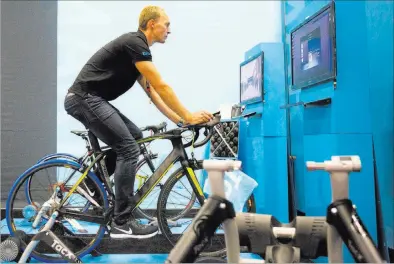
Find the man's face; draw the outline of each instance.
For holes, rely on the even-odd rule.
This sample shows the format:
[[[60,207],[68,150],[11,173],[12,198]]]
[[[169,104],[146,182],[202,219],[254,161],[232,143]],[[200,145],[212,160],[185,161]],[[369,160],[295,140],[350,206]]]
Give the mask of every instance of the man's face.
[[[155,37],[155,42],[164,43],[165,43],[166,40],[169,33],[170,35],[170,22],[168,16],[163,12],[161,16],[153,23],[153,34]]]

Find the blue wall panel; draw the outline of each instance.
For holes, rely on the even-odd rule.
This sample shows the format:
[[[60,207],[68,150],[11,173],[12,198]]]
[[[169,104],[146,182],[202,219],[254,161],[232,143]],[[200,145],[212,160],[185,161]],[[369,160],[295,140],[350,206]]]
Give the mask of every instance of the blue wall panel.
[[[297,194],[297,208],[309,215],[324,214],[330,195],[329,178],[315,178],[319,173],[306,172],[304,163],[308,160],[320,160],[327,159],[332,155],[350,155],[357,154],[361,156],[364,171],[353,175],[350,180],[351,198],[358,206],[358,210],[376,242],[377,236],[377,224],[374,176],[379,186],[387,246],[394,247],[393,208],[394,208],[393,133],[393,1],[335,1],[336,21],[337,80],[302,89],[292,89],[291,84],[291,62],[290,31],[332,1],[284,1],[282,7],[284,24],[286,87],[288,94],[288,102],[290,146],[290,155],[295,156],[295,178]],[[331,103],[324,106],[304,107],[301,103],[307,103],[331,97]],[[376,172],[373,165],[376,160]]]
[[[336,17],[337,53],[337,65],[338,69],[337,80],[337,88],[335,91],[335,102],[338,106],[333,108],[334,116],[337,121],[336,127],[334,133],[371,133],[370,121],[369,84],[368,66],[367,45],[365,6],[366,1],[335,1]]]
[[[281,221],[288,222],[288,192],[286,148],[287,141],[286,137],[266,137],[254,136],[245,136],[240,146],[240,151],[239,158],[243,163],[243,171],[248,175],[254,178],[259,184],[254,193],[256,201],[256,212],[275,215]],[[243,125],[242,129],[247,130],[250,126],[251,120],[241,122]]]
[[[394,144],[393,139],[394,135],[393,122],[393,97],[394,99],[393,89],[394,85],[393,80],[393,57],[394,59],[393,48],[394,33],[393,25],[394,1],[367,1],[365,4],[365,9],[367,20],[367,30],[368,54],[369,62],[370,94],[372,121],[372,129],[377,171],[377,176],[379,185],[381,202],[383,209],[383,218],[387,244],[389,247],[394,248],[394,177]]]
[[[289,109],[290,114],[289,116],[291,127],[289,132],[291,140],[292,150],[291,155],[295,157],[294,162],[294,171],[295,179],[294,177],[295,184],[296,194],[295,192],[296,200],[296,209],[305,212],[305,199],[304,192],[305,194],[304,181],[305,168],[304,155],[304,139],[303,120],[304,116],[303,114],[304,110],[304,106],[296,106]]]

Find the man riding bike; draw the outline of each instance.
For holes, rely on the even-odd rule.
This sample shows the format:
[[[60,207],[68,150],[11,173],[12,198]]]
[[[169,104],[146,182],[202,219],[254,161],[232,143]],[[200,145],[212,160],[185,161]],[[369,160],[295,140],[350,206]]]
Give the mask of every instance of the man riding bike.
[[[170,33],[170,22],[168,16],[162,8],[155,6],[147,6],[142,11],[139,18],[139,27],[137,31],[123,34],[105,45],[94,54],[83,67],[73,84],[69,89],[64,102],[66,112],[78,120],[88,129],[103,142],[112,148],[117,153],[116,168],[114,173],[116,198],[115,199],[114,217],[112,222],[110,235],[114,238],[147,238],[159,233],[156,226],[138,224],[128,209],[128,201],[133,195],[136,166],[140,152],[139,145],[135,142],[143,136],[138,127],[109,102],[117,98],[131,88],[137,81],[158,109],[167,117],[179,126],[186,124],[197,124],[210,121],[213,117],[209,112],[205,111],[190,113],[181,103],[170,86],[163,80],[152,62],[152,56],[150,48],[154,43],[164,43]]]

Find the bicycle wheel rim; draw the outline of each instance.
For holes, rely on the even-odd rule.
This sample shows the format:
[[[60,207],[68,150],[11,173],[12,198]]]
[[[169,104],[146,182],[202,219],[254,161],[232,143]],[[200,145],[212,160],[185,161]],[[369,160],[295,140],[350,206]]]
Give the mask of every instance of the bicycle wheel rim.
[[[178,241],[178,239],[174,239],[180,235],[178,234],[173,234],[169,227],[168,223],[168,219],[172,218],[165,215],[167,200],[173,188],[178,181],[184,177],[186,177],[183,168],[180,169],[173,173],[170,177],[166,182],[163,188],[159,198],[158,207],[158,222],[161,232],[170,243],[174,246]],[[215,236],[214,241],[220,239],[222,245],[220,249],[208,252],[201,252],[199,256],[210,257],[217,257],[224,256],[226,252],[224,235],[220,235],[220,237]],[[190,211],[191,209],[187,210]]]
[[[17,230],[15,224],[12,220],[13,219],[12,214],[14,207],[14,201],[16,197],[18,191],[27,180],[38,171],[45,168],[49,167],[62,166],[70,168],[77,170],[80,166],[76,163],[68,160],[51,160],[36,165],[30,168],[24,173],[19,177],[12,187],[10,192],[8,196],[6,207],[6,218],[9,231],[11,236],[13,236]],[[104,235],[106,229],[105,225],[100,225],[99,231],[98,231],[93,240],[93,241],[80,250],[73,253],[80,258],[94,250],[98,245]],[[30,256],[39,261],[46,262],[62,263],[68,261],[62,259],[60,255],[56,257],[49,256],[35,250],[32,251]],[[106,193],[97,177],[93,173],[89,172],[87,177],[89,177],[95,184],[95,190],[99,191],[101,196],[99,196],[103,198],[103,208],[104,210],[108,208],[108,201]],[[21,241],[21,249],[24,250],[27,245],[24,241]]]
[[[44,162],[56,159],[69,160],[78,163],[78,158],[73,156],[73,155],[62,153],[57,153],[55,154],[47,155],[38,161],[37,164],[44,163]],[[30,188],[31,182],[31,178],[29,178],[26,185],[25,186],[25,193],[27,200],[27,202],[31,204],[32,202]]]
[[[174,241],[172,237],[172,232],[168,228],[168,223],[166,219],[164,211],[165,211],[166,203],[167,197],[178,180],[172,178],[177,178],[182,179],[185,175],[185,171],[181,168],[169,177],[165,185],[159,198],[158,209],[158,221],[159,227],[162,233],[170,243],[171,243],[174,247],[177,241]],[[226,251],[224,239],[224,234],[223,236],[223,244],[224,248],[215,251],[207,252],[201,252],[199,257],[222,257],[226,255]],[[252,193],[245,204],[244,211],[251,213],[255,213],[256,209],[254,196]],[[191,206],[188,210],[189,211],[191,210]],[[195,195],[194,191],[192,195]],[[186,211],[184,215],[187,213]]]

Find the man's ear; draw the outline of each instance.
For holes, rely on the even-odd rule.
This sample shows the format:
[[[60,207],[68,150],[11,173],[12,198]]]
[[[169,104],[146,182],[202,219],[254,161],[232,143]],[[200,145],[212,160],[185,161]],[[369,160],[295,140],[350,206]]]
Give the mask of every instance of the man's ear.
[[[147,24],[147,28],[153,28],[155,24],[155,20],[154,19],[150,19]]]

